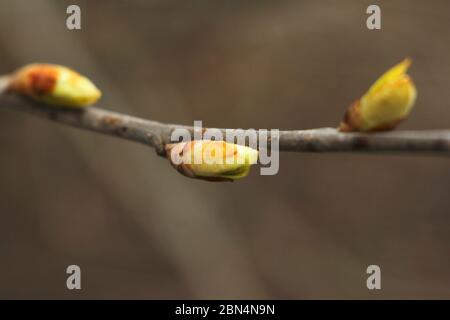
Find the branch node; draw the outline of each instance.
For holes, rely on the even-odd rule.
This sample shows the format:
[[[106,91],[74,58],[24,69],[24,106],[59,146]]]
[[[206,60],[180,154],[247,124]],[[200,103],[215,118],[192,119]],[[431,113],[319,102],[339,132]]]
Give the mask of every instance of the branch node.
[[[148,133],[147,136],[148,136],[149,144],[154,147],[157,154],[158,155],[164,157],[166,156],[166,152],[164,144],[161,138],[158,134],[152,133]]]

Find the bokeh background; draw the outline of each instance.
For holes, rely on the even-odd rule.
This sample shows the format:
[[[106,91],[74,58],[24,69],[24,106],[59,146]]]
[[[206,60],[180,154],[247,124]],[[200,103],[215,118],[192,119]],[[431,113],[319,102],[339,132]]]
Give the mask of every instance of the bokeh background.
[[[211,183],[183,178],[149,147],[63,126],[9,110],[0,110],[0,298],[292,298],[450,298],[450,164],[446,157],[352,154],[281,154],[280,172],[274,176],[260,176],[257,169],[246,179],[233,183]],[[104,92],[100,107],[166,122],[189,124],[202,119],[204,126],[221,127],[300,129],[337,125],[347,106],[363,92],[385,70],[408,55],[415,59],[411,72],[419,91],[418,104],[401,129],[427,129],[450,128],[450,41],[450,2],[445,0],[385,1],[271,1],[265,0],[175,1],[151,0],[120,1],[0,0],[0,73],[7,73],[29,62],[52,62],[70,66],[93,79]],[[382,6],[382,30],[373,32],[366,28],[366,7],[372,3]],[[82,8],[82,31],[66,30],[66,6],[77,3]],[[372,263],[382,267],[382,291],[369,291],[366,287],[366,267]],[[76,264],[82,268],[82,291],[66,290],[66,266]]]

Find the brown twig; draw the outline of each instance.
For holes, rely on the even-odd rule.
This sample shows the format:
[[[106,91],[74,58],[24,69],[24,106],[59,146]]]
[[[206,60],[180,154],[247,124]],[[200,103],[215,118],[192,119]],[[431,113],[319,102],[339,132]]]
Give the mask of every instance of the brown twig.
[[[334,128],[320,128],[308,130],[301,130],[279,131],[279,136],[271,139],[278,139],[279,151],[304,152],[377,152],[402,153],[416,154],[427,153],[435,155],[450,155],[450,130],[402,131],[394,131],[378,133],[342,133]],[[0,80],[0,106],[6,108],[22,111],[28,113],[64,124],[113,136],[145,144],[154,147],[159,155],[165,155],[164,146],[168,143],[172,143],[171,138],[172,132],[178,128],[185,128],[193,134],[193,127],[171,124],[167,124],[139,118],[102,109],[92,106],[82,110],[69,110],[61,108],[48,107],[7,91],[7,78],[3,76]],[[226,129],[220,129],[224,135]],[[272,142],[269,138],[268,145]],[[237,129],[227,129],[232,131]]]

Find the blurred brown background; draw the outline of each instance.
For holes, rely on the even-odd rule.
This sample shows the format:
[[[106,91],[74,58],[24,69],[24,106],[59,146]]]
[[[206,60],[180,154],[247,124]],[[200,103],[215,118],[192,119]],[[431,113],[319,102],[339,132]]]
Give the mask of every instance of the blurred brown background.
[[[0,110],[0,298],[442,298],[450,298],[450,166],[447,158],[423,156],[283,153],[278,176],[259,176],[258,168],[246,179],[233,183],[210,183],[183,178],[148,147],[51,123],[24,114]],[[411,70],[420,94],[415,110],[400,129],[425,129],[450,128],[450,41],[450,1],[324,1],[224,1],[112,1],[0,0],[0,73],[6,73],[29,62],[52,62],[70,66],[92,78],[104,92],[101,107],[167,122],[189,124],[202,119],[205,126],[298,129],[337,125],[347,105],[363,93],[382,72],[408,55],[415,59]],[[82,31],[66,30],[66,6],[79,3],[82,10]],[[82,290],[78,292],[66,290],[66,266],[76,264],[82,268]],[[377,263],[382,269],[382,291],[366,290],[366,266]],[[369,31],[366,27],[366,7],[378,3],[382,10],[382,31]]]

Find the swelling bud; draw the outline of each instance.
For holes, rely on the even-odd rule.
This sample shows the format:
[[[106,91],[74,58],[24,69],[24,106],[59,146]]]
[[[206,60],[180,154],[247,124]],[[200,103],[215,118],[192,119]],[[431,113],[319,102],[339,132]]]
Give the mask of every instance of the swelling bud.
[[[411,64],[411,59],[405,59],[400,63],[387,71],[375,82],[363,96],[352,104],[347,111],[340,125],[339,130],[344,132],[357,131],[363,131],[367,132],[374,131],[392,130],[403,120],[407,118],[413,107],[417,96],[417,90],[410,76],[406,73]]]
[[[172,165],[182,174],[189,177],[212,181],[231,181],[243,178],[248,175],[251,165],[256,164],[258,159],[258,151],[248,147],[224,142],[224,141],[198,140],[194,141],[184,142],[174,144],[170,144],[166,146],[167,157]]]
[[[12,74],[10,80],[10,90],[33,99],[34,100],[45,103],[51,106],[74,108],[80,108],[93,104],[99,100],[101,96],[100,90],[87,78],[73,70],[63,66],[51,64],[33,64],[22,67]]]

